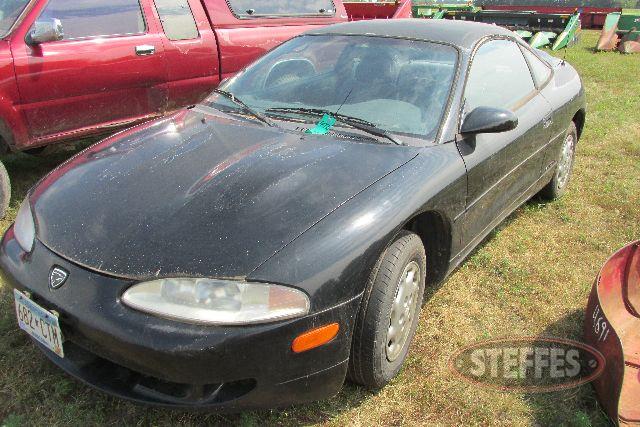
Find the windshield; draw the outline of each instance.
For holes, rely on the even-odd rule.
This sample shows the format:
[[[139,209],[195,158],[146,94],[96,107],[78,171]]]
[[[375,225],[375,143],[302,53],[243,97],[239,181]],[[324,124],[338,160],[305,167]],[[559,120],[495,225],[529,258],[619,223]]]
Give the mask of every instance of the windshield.
[[[0,37],[4,37],[9,31],[26,6],[30,0],[0,0]]]
[[[281,116],[284,109],[290,109],[289,113],[295,113],[294,109],[317,109],[363,120],[383,131],[432,139],[437,132],[445,109],[456,68],[457,52],[453,47],[422,41],[363,36],[324,35],[299,37],[284,44],[250,66],[243,72],[219,87],[225,91],[232,93],[255,111],[273,116]],[[229,105],[219,95],[213,95],[205,102],[216,108]],[[307,115],[304,119],[312,123],[314,118]]]

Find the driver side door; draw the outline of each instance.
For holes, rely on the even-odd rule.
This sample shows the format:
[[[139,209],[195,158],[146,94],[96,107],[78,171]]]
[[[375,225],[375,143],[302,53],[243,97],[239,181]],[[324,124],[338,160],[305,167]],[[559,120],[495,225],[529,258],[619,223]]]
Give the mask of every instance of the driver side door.
[[[518,117],[518,126],[514,130],[498,133],[462,135],[456,143],[467,168],[468,184],[467,206],[464,214],[463,247],[473,247],[501,221],[527,198],[540,177],[544,147],[549,139],[548,120],[552,111],[549,104],[536,88],[528,66],[518,45],[510,39],[493,39],[483,43],[474,54],[465,88],[465,105],[462,117],[477,107],[483,106],[508,109]]]
[[[50,0],[39,4],[30,16],[36,16],[13,35],[11,44],[18,86],[21,98],[18,106],[28,123],[31,138],[35,145],[41,145],[49,140],[79,133],[92,132],[161,115],[166,104],[166,91],[163,86],[166,75],[161,30],[155,17],[151,2],[135,0],[117,0],[106,2],[99,0]],[[63,40],[29,44],[25,40],[25,36],[36,20],[49,21],[55,19],[61,20],[64,33]]]

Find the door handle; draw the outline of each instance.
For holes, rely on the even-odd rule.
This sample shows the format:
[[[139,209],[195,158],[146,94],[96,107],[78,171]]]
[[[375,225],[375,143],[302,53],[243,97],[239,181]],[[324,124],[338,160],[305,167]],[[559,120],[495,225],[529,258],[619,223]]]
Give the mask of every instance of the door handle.
[[[151,45],[140,45],[135,47],[135,49],[136,55],[141,56],[153,55],[155,52],[155,46]]]

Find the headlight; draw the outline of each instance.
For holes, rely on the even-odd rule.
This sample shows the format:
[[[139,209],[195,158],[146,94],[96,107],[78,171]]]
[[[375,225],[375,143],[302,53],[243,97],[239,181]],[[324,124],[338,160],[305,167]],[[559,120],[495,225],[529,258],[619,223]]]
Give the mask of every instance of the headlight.
[[[14,231],[15,237],[20,246],[27,252],[31,252],[32,251],[35,239],[35,225],[29,201],[27,196],[20,206],[14,225]]]
[[[122,301],[131,308],[159,316],[195,324],[232,325],[264,323],[306,315],[309,310],[309,300],[306,294],[301,291],[288,287],[270,284],[208,279],[170,278],[140,283],[129,288],[122,296]]]

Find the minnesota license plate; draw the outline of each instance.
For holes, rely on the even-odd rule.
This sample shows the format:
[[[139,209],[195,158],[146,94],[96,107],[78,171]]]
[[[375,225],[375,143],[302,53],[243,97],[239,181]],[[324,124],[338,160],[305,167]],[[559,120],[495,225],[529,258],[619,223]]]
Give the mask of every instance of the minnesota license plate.
[[[23,293],[14,289],[14,299],[19,327],[46,347],[62,358],[64,355],[62,344],[62,335],[57,316],[38,305]]]

